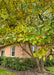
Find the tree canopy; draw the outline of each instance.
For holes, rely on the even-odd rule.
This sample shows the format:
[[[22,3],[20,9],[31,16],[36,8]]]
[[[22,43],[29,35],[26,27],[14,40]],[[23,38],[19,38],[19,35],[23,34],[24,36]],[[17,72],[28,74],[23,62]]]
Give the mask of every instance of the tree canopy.
[[[23,43],[28,42],[32,45],[43,45],[45,49],[46,48],[52,48],[51,46],[53,42],[54,44],[54,38],[53,40],[54,36],[54,0],[0,0],[0,40],[1,38],[0,43],[1,41],[4,45],[13,44],[16,42],[17,43],[21,42]]]

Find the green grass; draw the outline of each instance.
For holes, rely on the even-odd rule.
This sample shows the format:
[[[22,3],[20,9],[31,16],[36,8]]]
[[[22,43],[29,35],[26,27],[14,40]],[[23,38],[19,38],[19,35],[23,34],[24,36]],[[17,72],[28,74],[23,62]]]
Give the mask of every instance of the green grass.
[[[48,70],[52,73],[54,74],[54,67],[47,67],[47,71]]]
[[[17,75],[13,73],[0,68],[0,75]]]

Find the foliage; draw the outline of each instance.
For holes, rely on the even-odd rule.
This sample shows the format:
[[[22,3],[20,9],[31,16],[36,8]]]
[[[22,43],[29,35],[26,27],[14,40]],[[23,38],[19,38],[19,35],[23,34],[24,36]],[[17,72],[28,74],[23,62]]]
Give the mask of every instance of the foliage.
[[[6,57],[4,57],[0,56],[0,64],[1,66],[2,62]]]
[[[36,61],[35,63],[33,60],[33,63],[31,58],[20,58],[16,57],[18,58],[14,57],[5,57],[5,59],[1,58],[3,59],[1,65],[3,65],[5,67],[9,67],[9,68],[21,71],[22,70],[29,70],[31,68],[37,67]]]
[[[36,68],[37,66],[37,65],[36,61],[33,61],[32,58],[20,58],[16,57],[18,58],[14,57],[7,57],[3,58],[5,57],[0,57],[0,59],[4,59],[0,61],[2,61],[1,64],[2,66],[12,68],[10,69],[21,70],[19,71],[24,70],[28,70],[32,68]],[[45,64],[45,66],[54,66],[54,60],[47,60]]]
[[[47,60],[45,64],[45,66],[54,66],[54,60]]]
[[[36,56],[39,56],[40,59],[42,56],[46,56],[45,55],[49,49],[52,49],[52,43],[54,43],[53,39],[54,37],[54,0],[19,0],[21,1],[17,0],[0,0],[0,34],[1,42],[5,45],[7,45],[21,42],[22,43],[28,42],[32,45],[41,45],[41,48],[36,52]],[[45,61],[45,58],[44,59]]]

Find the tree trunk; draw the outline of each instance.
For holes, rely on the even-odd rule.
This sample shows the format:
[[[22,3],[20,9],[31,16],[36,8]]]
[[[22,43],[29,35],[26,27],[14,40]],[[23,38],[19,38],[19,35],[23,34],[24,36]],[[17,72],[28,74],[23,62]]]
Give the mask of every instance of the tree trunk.
[[[36,58],[37,68],[38,66],[38,72],[45,72],[44,63],[43,59]]]
[[[39,63],[39,58],[36,58],[37,68],[38,66],[38,71],[41,72],[40,61]]]
[[[41,71],[44,72],[45,72],[44,63],[43,59],[41,59],[40,62]]]
[[[43,59],[39,59],[39,57],[35,57],[35,59],[34,59],[33,55],[30,44],[28,44],[31,54],[28,52],[26,48],[25,48],[20,44],[21,47],[26,53],[32,57],[33,61],[32,62],[35,60],[36,64],[37,62],[38,72],[44,72],[45,71],[44,66],[44,64]],[[36,53],[37,51],[36,45],[35,44]]]

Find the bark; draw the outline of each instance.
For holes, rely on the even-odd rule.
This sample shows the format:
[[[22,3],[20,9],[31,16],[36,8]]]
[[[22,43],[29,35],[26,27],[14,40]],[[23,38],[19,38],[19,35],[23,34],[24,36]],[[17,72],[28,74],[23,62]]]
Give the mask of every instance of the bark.
[[[26,48],[24,48],[20,43],[20,46],[26,53],[32,57],[33,61],[31,62],[35,62],[34,61],[37,63],[38,71],[39,72],[45,72],[43,59],[39,59],[37,56],[34,60],[33,54],[31,50],[31,46],[28,42],[28,44],[31,54],[28,52]],[[37,51],[36,45],[35,47],[36,51]]]
[[[39,58],[36,58],[37,68],[38,66],[38,71],[41,72],[40,61],[39,63]]]
[[[44,63],[43,58],[41,59],[40,60],[38,56],[36,59],[36,61],[39,73],[40,72],[45,72]],[[37,51],[37,47],[35,45],[36,53]]]
[[[39,17],[42,22],[44,22],[44,21],[41,15],[39,13]]]
[[[37,56],[36,61],[38,69],[38,72],[45,72],[44,63],[43,59],[39,59]]]
[[[29,49],[32,55],[33,58],[33,54],[30,43],[28,42]]]
[[[36,61],[39,73],[40,72],[41,72],[40,62],[38,57],[36,57]],[[35,50],[37,53],[37,48],[35,44],[34,46],[36,50]]]
[[[22,46],[19,42],[19,44],[22,49],[23,50],[30,56],[32,57],[32,55]]]
[[[41,64],[40,65],[42,73],[43,72],[45,72],[44,63],[43,59],[40,60]]]

